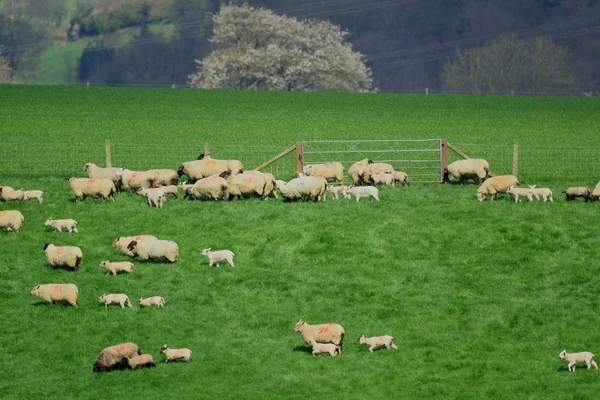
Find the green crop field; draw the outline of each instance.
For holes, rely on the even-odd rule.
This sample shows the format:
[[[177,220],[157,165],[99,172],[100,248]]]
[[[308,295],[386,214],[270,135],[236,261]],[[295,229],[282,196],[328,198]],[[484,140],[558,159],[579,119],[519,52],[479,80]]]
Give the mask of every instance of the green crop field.
[[[363,94],[274,93],[79,87],[0,86],[0,185],[45,190],[44,202],[0,203],[0,210],[19,209],[26,218],[21,232],[0,232],[0,317],[0,391],[2,399],[129,398],[235,399],[296,398],[390,399],[394,398],[479,399],[585,399],[597,397],[599,372],[579,364],[574,374],[567,371],[567,362],[558,358],[560,350],[600,352],[600,276],[598,235],[595,231],[600,203],[566,202],[561,191],[571,185],[594,186],[600,178],[598,151],[600,147],[600,102],[596,99]],[[555,202],[515,203],[505,196],[495,201],[477,202],[474,185],[413,184],[408,187],[380,188],[380,201],[285,202],[278,198],[208,202],[168,199],[163,209],[151,209],[138,194],[117,193],[115,202],[89,199],[75,203],[65,177],[84,176],[82,165],[89,161],[104,165],[104,140],[112,141],[113,164],[137,169],[172,168],[195,158],[209,141],[214,158],[240,158],[250,169],[301,140],[423,139],[446,138],[477,158],[517,145],[532,158],[522,157],[520,183],[550,186]],[[134,261],[136,273],[107,277],[99,262],[128,260],[110,245],[115,237],[148,233],[178,242],[181,258],[174,264]],[[92,363],[103,347],[133,340],[158,363],[154,369],[92,373]],[[325,353],[314,357],[293,327],[300,318],[312,323],[338,322],[346,329],[342,356],[332,358]],[[45,304],[28,293],[37,283],[76,283],[80,291],[79,308]],[[48,267],[42,248],[45,242],[79,246],[85,255],[78,273]],[[131,299],[159,295],[167,299],[164,308],[105,308],[96,301],[104,293],[126,293]],[[200,252],[205,247],[234,250],[236,267],[211,268]],[[370,351],[357,341],[362,336],[393,335],[399,349]],[[165,343],[173,348],[186,347],[193,351],[193,362],[165,364],[159,349]],[[53,233],[43,222],[49,217],[77,219],[80,233]],[[277,178],[290,179],[294,165],[292,153],[270,167]],[[511,152],[491,165],[496,173],[511,173]]]

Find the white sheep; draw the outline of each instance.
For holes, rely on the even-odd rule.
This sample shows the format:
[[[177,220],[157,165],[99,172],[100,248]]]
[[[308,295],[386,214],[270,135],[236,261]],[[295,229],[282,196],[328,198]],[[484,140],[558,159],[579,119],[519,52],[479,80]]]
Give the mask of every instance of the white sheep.
[[[133,273],[134,264],[126,261],[122,262],[112,262],[105,260],[100,263],[99,266],[108,270],[105,276],[113,275],[117,275],[118,272],[122,272]]]
[[[274,175],[268,172],[264,172],[252,170],[253,171],[245,171],[244,174],[254,174],[260,176],[262,176],[265,180],[264,197],[274,196],[273,197],[278,199],[277,188],[277,184]]]
[[[234,267],[233,258],[235,254],[232,251],[228,250],[211,251],[211,248],[207,248],[201,251],[201,255],[207,256],[209,260],[209,266],[213,266],[216,262],[216,266],[219,267],[222,261],[226,261],[230,267]]]
[[[154,188],[142,188],[138,189],[137,193],[145,196],[150,192],[157,192],[161,191],[165,193],[165,195],[169,195],[169,194],[173,195],[173,197],[177,199],[179,198],[179,194],[178,187],[177,185],[165,185],[167,186],[162,186]]]
[[[369,159],[365,159],[352,164],[348,169],[348,174],[351,179],[355,185],[365,185],[370,179],[370,174],[368,166],[373,162]]]
[[[222,173],[221,175],[214,175],[197,180],[193,185],[182,185],[182,186],[186,192],[186,198],[190,198],[198,200],[229,200],[229,184],[226,178],[230,174],[226,173]]]
[[[155,296],[144,299],[143,297],[138,298],[137,304],[141,306],[150,306],[155,305],[160,308],[164,307],[165,300],[163,297],[159,296]]]
[[[282,192],[284,198],[289,201],[297,200],[306,198],[316,202],[326,200],[326,189],[327,183],[325,179],[320,177],[302,176],[301,177],[295,178],[289,181],[285,186]]]
[[[165,354],[166,358],[165,363],[176,360],[181,359],[185,360],[188,363],[192,361],[192,352],[189,348],[172,349],[168,348],[167,343],[161,347],[160,352]]]
[[[401,182],[402,186],[409,185],[410,185],[408,176],[405,172],[399,171],[394,171],[392,174],[393,177],[396,182]]]
[[[177,171],[169,169],[155,169],[146,171],[149,176],[151,177],[152,181],[152,187],[157,188],[163,186],[168,186],[177,184],[179,177]]]
[[[307,176],[311,176],[320,177],[324,178],[329,181],[332,180],[342,182],[344,175],[344,166],[339,162],[325,162],[327,163],[305,165],[303,169],[303,173]]]
[[[20,211],[16,210],[5,210],[0,212],[0,232],[4,229],[8,231],[12,231],[19,232],[21,228],[24,221],[24,216]]]
[[[151,172],[147,171],[134,171],[127,169],[123,169],[121,176],[122,187],[126,190],[130,190],[134,191],[143,188],[151,188],[154,178]]]
[[[492,201],[494,199],[495,195],[501,193],[505,193],[509,187],[513,185],[518,186],[519,182],[517,177],[513,175],[503,175],[499,176],[495,176],[486,180],[477,190],[477,197],[479,201],[483,201],[488,195]]]
[[[528,188],[522,188],[516,187],[512,184],[506,191],[506,193],[508,193],[512,195],[515,201],[515,203],[520,202],[520,197],[527,197],[530,202],[533,201],[533,196],[532,191]]]
[[[542,197],[544,202],[545,202],[549,199],[552,203],[553,202],[552,191],[548,188],[536,188],[536,185],[529,185],[529,189],[531,194],[539,201],[540,197]]]
[[[156,366],[152,355],[148,354],[142,354],[142,355],[131,357],[132,358],[124,357],[122,359],[122,363],[128,367],[128,368],[133,370],[142,367],[152,368]]]
[[[339,195],[341,194],[346,199],[350,199],[351,197],[348,191],[346,190],[350,188],[347,186],[336,186],[328,185],[326,189],[327,192],[331,193],[334,199],[339,199]]]
[[[450,181],[449,177],[451,175],[460,180],[461,184],[466,184],[468,178],[474,178],[476,184],[480,184],[480,180],[485,180],[489,174],[489,165],[486,160],[479,158],[473,159],[465,159],[456,161],[448,165],[444,170],[443,181],[449,183]]]
[[[69,233],[73,232],[78,233],[77,225],[77,221],[73,219],[64,219],[54,220],[50,216],[44,223],[45,226],[51,226],[55,231],[62,232],[62,229],[66,229]]]
[[[100,304],[104,303],[106,309],[109,304],[119,304],[123,310],[126,306],[130,308],[133,308],[130,301],[128,296],[124,294],[104,294],[99,297],[98,301]]]
[[[158,188],[159,190],[155,191],[149,191],[145,196],[150,207],[163,208],[164,203],[166,200],[166,193]]]
[[[593,200],[592,195],[589,188],[587,187],[569,187],[562,193],[565,193],[567,202],[568,201],[570,201],[576,198],[581,197],[585,199],[585,202],[591,201]]]
[[[371,186],[350,186],[344,191],[355,196],[357,202],[363,197],[371,197],[375,201],[379,201],[378,192],[379,194],[378,188]]]
[[[178,257],[178,244],[169,240],[141,240],[137,241],[133,240],[128,244],[127,248],[134,256],[136,255],[145,260],[160,260],[165,259],[172,263],[176,262]]]
[[[120,187],[121,175],[124,169],[119,167],[105,167],[107,168],[99,167],[93,163],[86,163],[82,169],[87,172],[89,178],[95,179],[106,178],[112,180],[116,187]]]
[[[83,255],[81,249],[75,246],[67,246],[57,247],[51,243],[45,243],[44,248],[49,265],[56,267],[66,267],[67,269],[76,271],[79,270]]]
[[[362,335],[359,340],[359,344],[367,344],[370,346],[369,349],[370,352],[373,352],[375,348],[381,346],[385,346],[388,350],[391,348],[397,349],[398,347],[393,342],[393,337],[389,335],[380,336],[372,337],[367,337],[364,335]]]
[[[44,192],[40,190],[25,190],[27,191],[23,191],[23,200],[28,200],[37,199],[40,204],[43,202],[43,196]]]
[[[340,348],[336,345],[332,343],[320,343],[316,342],[313,338],[310,343],[313,349],[312,351],[312,355],[315,356],[316,354],[323,353],[328,353],[333,357],[334,357],[339,354],[340,354]]]
[[[271,177],[268,177],[263,174],[258,174],[250,172],[245,172],[237,175],[230,175],[226,177],[228,185],[229,194],[230,198],[235,197],[239,198],[242,197],[257,197],[264,199],[270,194],[274,188],[274,185]]]
[[[339,347],[339,355],[342,351],[342,344],[345,333],[344,327],[336,323],[331,323],[315,325],[310,325],[301,319],[295,324],[294,331],[301,334],[305,343],[309,344],[313,341],[320,343],[333,343]]]
[[[190,182],[194,182],[199,179],[213,175],[217,175],[227,171],[232,174],[239,174],[244,172],[243,164],[238,160],[222,160],[214,159],[207,155],[200,154],[197,160],[183,163],[177,172],[178,172],[178,176],[187,175],[189,178]]]
[[[114,201],[113,195],[116,191],[113,181],[107,178],[92,179],[84,178],[77,178],[73,177],[69,179],[69,183],[73,191],[76,202],[80,197],[83,201],[87,197],[91,197],[96,198],[101,197],[105,201],[109,198]]]
[[[97,357],[93,365],[93,372],[99,372],[117,369],[123,366],[123,357],[132,358],[141,355],[141,351],[138,345],[132,342],[128,342],[104,348]]]
[[[30,294],[33,296],[37,296],[45,302],[50,304],[55,303],[65,302],[77,308],[77,302],[79,294],[79,291],[77,286],[73,284],[41,284],[43,285],[38,285],[31,290]]]
[[[396,180],[393,174],[389,173],[378,173],[376,174],[371,174],[370,176],[371,182],[375,185],[384,184],[387,186],[395,186]]]
[[[23,190],[21,189],[16,190],[9,186],[0,186],[0,198],[5,201],[19,201],[23,200],[24,194]]]
[[[147,240],[158,240],[157,236],[149,235],[138,235],[136,236],[119,237],[113,240],[112,246],[119,249],[122,253],[130,257],[134,257],[135,256],[131,251],[126,248],[132,241]]]
[[[280,191],[278,192],[282,193],[284,186],[285,188],[286,182],[283,180],[275,180],[276,188]]]
[[[598,366],[594,359],[594,355],[590,352],[567,353],[564,349],[559,355],[559,359],[565,359],[569,361],[568,368],[570,372],[575,372],[575,364],[585,362],[587,366],[587,369],[590,369],[592,365],[598,370]]]

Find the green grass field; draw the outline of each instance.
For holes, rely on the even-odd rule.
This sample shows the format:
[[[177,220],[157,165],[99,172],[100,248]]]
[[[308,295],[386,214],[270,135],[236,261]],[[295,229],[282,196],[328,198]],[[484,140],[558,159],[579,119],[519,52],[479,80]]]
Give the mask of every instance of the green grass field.
[[[475,197],[476,186],[425,184],[380,189],[380,203],[364,200],[286,203],[281,199],[198,202],[169,199],[162,210],[150,209],[138,195],[120,192],[113,203],[90,199],[74,204],[65,176],[82,176],[85,161],[102,163],[104,140],[110,139],[115,147],[113,163],[129,167],[128,155],[135,156],[135,168],[174,168],[202,152],[204,142],[211,142],[214,158],[238,157],[252,168],[260,160],[243,152],[244,146],[289,146],[298,140],[448,138],[450,142],[492,146],[575,146],[600,148],[600,103],[594,99],[346,94],[233,92],[113,88],[0,86],[0,184],[46,191],[44,203],[0,203],[0,210],[19,209],[26,218],[21,233],[0,232],[1,312],[0,392],[5,399],[125,398],[328,398],[585,399],[597,397],[599,370],[588,371],[579,364],[576,373],[567,372],[567,361],[557,359],[560,350],[600,352],[598,240],[594,228],[599,211],[597,203],[566,202],[560,191],[570,184],[567,176],[544,175],[545,165],[531,165],[537,179],[554,190],[555,203],[514,203],[507,198],[479,203]],[[179,243],[180,259],[175,265],[135,261],[135,274],[104,277],[101,260],[127,260],[110,245],[116,236],[150,234]],[[90,367],[101,348],[127,341],[135,342],[158,362],[155,369],[94,374]],[[346,330],[343,355],[333,358],[322,354],[314,358],[292,327],[301,317],[310,323],[339,322]],[[36,284],[74,282],[80,289],[80,308],[43,304],[28,293]],[[42,249],[45,242],[82,247],[84,258],[79,272],[50,269]],[[167,299],[164,309],[106,309],[96,301],[102,293],[127,293],[132,300],[159,294]],[[210,268],[199,252],[205,247],[233,249],[237,267]],[[371,352],[357,341],[361,335],[393,335],[400,349]],[[194,362],[166,364],[158,349],[164,344],[193,349]],[[42,225],[48,217],[77,219],[79,234],[56,233]],[[577,184],[592,186],[600,179],[598,170],[584,163]],[[294,171],[273,166],[278,178],[288,179]]]

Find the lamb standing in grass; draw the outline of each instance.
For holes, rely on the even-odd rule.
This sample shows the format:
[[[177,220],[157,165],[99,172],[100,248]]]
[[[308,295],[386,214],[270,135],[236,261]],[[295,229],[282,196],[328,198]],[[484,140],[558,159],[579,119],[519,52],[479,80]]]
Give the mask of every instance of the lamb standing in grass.
[[[326,189],[327,192],[331,193],[334,199],[339,199],[339,195],[341,194],[346,199],[351,199],[351,197],[348,191],[349,190],[349,186],[336,186],[328,185]]]
[[[536,185],[529,185],[529,189],[531,194],[539,201],[540,197],[542,197],[544,202],[545,202],[549,199],[552,203],[553,202],[552,191],[548,188],[536,188]]]
[[[207,256],[209,260],[209,266],[213,266],[214,262],[216,265],[219,268],[222,261],[226,261],[230,267],[234,267],[233,258],[235,254],[232,251],[228,250],[211,251],[211,248],[205,248],[201,253],[201,255]]]
[[[176,360],[181,359],[185,360],[188,363],[192,361],[192,355],[191,357],[192,351],[186,348],[176,349],[172,349],[168,348],[167,343],[161,347],[160,352],[165,354],[166,358],[165,363]]]
[[[130,301],[128,296],[124,294],[104,294],[98,298],[98,303],[104,303],[106,309],[109,304],[119,304],[123,310],[126,306],[130,308],[133,308]]]
[[[54,267],[65,267],[70,270],[76,271],[79,270],[83,255],[81,249],[75,246],[67,246],[57,247],[53,244],[47,242],[44,246],[44,250],[49,264]]]
[[[73,232],[78,233],[77,225],[77,221],[70,219],[64,219],[54,220],[50,216],[45,222],[44,226],[51,226],[55,231],[62,232],[62,229],[66,229],[69,233]]]
[[[126,261],[122,262],[110,262],[107,260],[100,262],[99,266],[108,270],[105,276],[113,275],[117,275],[118,272],[122,272],[133,273],[134,264]]]
[[[43,202],[43,196],[44,192],[40,190],[27,190],[23,192],[23,200],[28,200],[37,199],[40,204]]]
[[[592,365],[598,370],[598,366],[594,359],[594,355],[590,352],[568,353],[564,349],[559,355],[559,359],[565,359],[569,361],[568,368],[570,372],[575,372],[575,363],[581,363],[585,362],[587,366],[587,369],[590,369]]]
[[[130,369],[134,370],[138,368],[143,367],[151,368],[155,367],[155,363],[153,357],[149,354],[143,354],[138,356],[132,357],[131,358],[125,357],[122,358],[122,363]]]
[[[310,343],[313,349],[312,351],[312,355],[314,356],[319,353],[328,353],[333,357],[334,357],[339,354],[340,354],[340,350],[338,346],[332,343],[319,343],[313,340],[312,339]]]
[[[145,196],[150,207],[163,208],[164,203],[166,200],[166,196],[165,192],[161,190],[162,191],[156,191],[150,192]]]
[[[350,186],[345,192],[351,194],[355,196],[357,202],[363,197],[371,197],[374,201],[379,201],[378,192],[378,188],[371,186]]]
[[[320,343],[333,343],[339,347],[339,355],[342,351],[342,344],[345,333],[344,327],[336,323],[332,323],[315,325],[310,325],[301,319],[296,324],[294,328],[294,332],[299,332],[302,336],[305,343],[310,345],[312,341]]]
[[[21,228],[24,221],[24,217],[20,211],[16,210],[6,210],[4,211],[0,211],[0,232],[4,229],[8,231],[12,231],[19,232]]]
[[[367,337],[364,335],[362,335],[359,340],[359,344],[367,344],[370,346],[369,349],[370,352],[373,352],[375,348],[381,346],[385,346],[388,350],[391,348],[397,349],[398,348],[393,342],[393,337],[389,335],[380,336],[372,337]]]
[[[164,305],[165,301],[163,297],[159,296],[155,296],[144,299],[143,297],[142,297],[138,299],[137,304],[141,306],[150,306],[155,305],[161,309]]]
[[[512,184],[506,191],[506,193],[508,193],[512,195],[515,201],[515,203],[520,201],[520,197],[527,197],[530,202],[533,201],[533,195],[530,188],[520,188],[516,187]]]
[[[42,285],[38,285],[31,290],[30,294],[33,296],[37,296],[45,302],[50,304],[54,303],[65,302],[77,308],[77,302],[79,293],[77,285],[71,284],[44,284]]]

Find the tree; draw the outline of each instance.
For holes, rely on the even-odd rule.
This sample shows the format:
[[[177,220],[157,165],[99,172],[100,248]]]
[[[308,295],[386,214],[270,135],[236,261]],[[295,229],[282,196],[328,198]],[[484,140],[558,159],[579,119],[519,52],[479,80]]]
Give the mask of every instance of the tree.
[[[344,91],[367,91],[371,89],[372,82],[370,69],[365,66],[360,53],[352,51],[350,44],[345,41],[347,33],[340,30],[339,26],[323,21],[314,20],[300,21],[293,18],[277,15],[271,11],[263,8],[258,9],[246,5],[225,7],[213,18],[214,32],[211,41],[220,46],[201,61],[196,60],[199,66],[199,72],[190,76],[191,87],[206,88],[277,90]]]
[[[9,64],[2,56],[2,46],[0,46],[0,84],[12,84],[23,83],[16,76],[13,71]]]
[[[546,38],[537,38],[531,41],[525,41],[510,37],[502,37],[494,40],[489,46],[462,51],[458,49],[456,58],[447,64],[441,80],[445,83],[446,88],[466,93],[506,93],[512,91],[529,94],[545,95],[551,93],[572,93],[575,88],[575,80],[567,69],[568,53],[565,48],[552,42]]]

